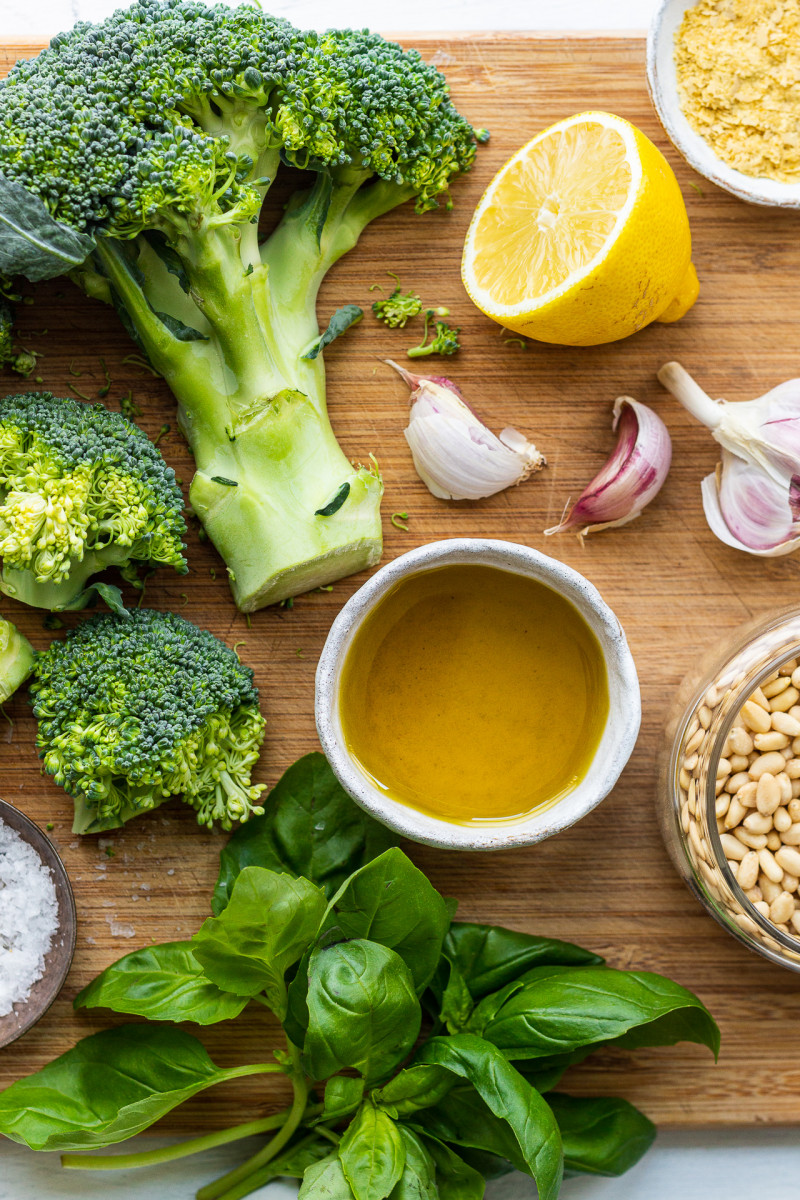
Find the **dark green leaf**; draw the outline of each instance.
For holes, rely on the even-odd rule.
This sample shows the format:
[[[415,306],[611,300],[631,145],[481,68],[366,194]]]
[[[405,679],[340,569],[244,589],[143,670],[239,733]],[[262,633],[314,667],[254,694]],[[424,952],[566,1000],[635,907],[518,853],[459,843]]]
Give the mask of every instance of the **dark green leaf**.
[[[554,1091],[547,1097],[561,1129],[566,1171],[607,1176],[619,1176],[636,1164],[651,1146],[656,1136],[656,1128],[648,1118],[627,1101],[617,1098],[575,1098]]]
[[[238,487],[238,482],[222,476],[212,476],[211,481],[223,486],[230,487]]]
[[[459,1156],[485,1180],[494,1180],[509,1174],[515,1169],[510,1161],[485,1151],[459,1145]],[[488,1113],[488,1109],[484,1110]]]
[[[319,353],[345,332],[351,326],[360,322],[363,317],[363,309],[356,305],[350,304],[339,308],[334,312],[326,329],[322,335],[313,341],[309,347],[302,353],[301,358],[305,360],[313,360],[317,358]]]
[[[416,1062],[441,1066],[470,1083],[494,1115],[507,1123],[518,1144],[520,1153],[537,1184],[541,1200],[554,1200],[558,1195],[563,1172],[561,1139],[557,1123],[546,1101],[524,1080],[503,1055],[484,1040],[471,1034],[459,1034],[452,1037],[433,1037],[417,1051]],[[446,1109],[451,1101],[449,1095],[441,1106]]]
[[[141,236],[146,240],[167,269],[178,281],[179,285],[184,292],[188,294],[190,286],[183,262],[177,252],[168,242],[164,234],[157,230],[144,230]]]
[[[499,927],[462,922],[453,922],[444,943],[444,953],[449,961],[458,967],[472,996],[476,1000],[503,987],[531,968],[555,964],[570,965],[585,965],[602,964],[602,958],[576,945],[557,940],[539,937]],[[441,1000],[443,987],[448,983],[445,975],[437,997]]]
[[[567,1069],[572,1065],[582,1061],[594,1051],[594,1046],[581,1048],[568,1054],[549,1056],[542,1058],[514,1060],[515,1067],[536,1090],[543,1093],[548,1092],[557,1086]]]
[[[219,917],[210,917],[192,939],[192,950],[208,978],[225,990],[248,997],[264,991],[271,1008],[282,1018],[286,1011],[286,992],[284,978],[286,970],[300,959],[316,935],[325,910],[325,896],[312,882],[252,866],[244,869],[236,879],[228,904]]]
[[[369,816],[351,800],[339,783],[323,754],[315,752],[303,757],[289,768],[264,802],[265,814],[249,820],[234,833],[221,853],[219,878],[213,896],[212,909],[217,916],[226,905],[235,879],[244,866],[253,865],[308,878],[332,896],[350,874],[397,842],[396,836]]]
[[[604,967],[537,967],[477,1006],[470,1021],[470,1029],[499,1047],[511,1060],[558,1055],[592,1045],[612,1043],[629,1047],[673,1044],[684,1039],[708,1046],[716,1056],[719,1046],[719,1031],[714,1020],[696,996],[677,984],[656,974],[627,972]]]
[[[309,1167],[306,1171],[298,1195],[298,1200],[354,1200],[353,1193],[344,1174],[338,1154],[334,1152],[326,1158]]]
[[[94,607],[99,599],[103,600],[111,611],[121,617],[129,617],[130,613],[124,604],[122,594],[118,587],[101,582],[96,582],[91,584],[75,596],[67,603],[60,606],[59,611],[81,611],[87,607]]]
[[[482,1174],[469,1165],[449,1147],[434,1137],[424,1137],[423,1142],[435,1165],[437,1194],[440,1200],[482,1200],[485,1192],[485,1180]]]
[[[325,1122],[340,1119],[353,1113],[361,1104],[364,1091],[364,1081],[362,1077],[353,1077],[338,1075],[329,1079],[325,1088],[323,1112],[317,1120]]]
[[[9,275],[19,274],[34,282],[52,278],[65,273],[82,263],[92,251],[94,244],[92,239],[76,230],[55,220],[40,199],[18,182],[0,174],[0,272]]]
[[[452,1073],[440,1067],[419,1065],[410,1067],[400,1072],[386,1084],[372,1093],[373,1102],[379,1106],[385,1108],[393,1117],[402,1117],[431,1106],[442,1100],[456,1083]]]
[[[348,1127],[339,1143],[339,1155],[345,1175],[357,1200],[386,1200],[402,1175],[406,1157],[404,1141],[398,1128],[387,1114],[366,1102]]]
[[[356,1069],[370,1084],[389,1074],[408,1053],[416,1040],[421,1025],[421,1010],[414,991],[412,976],[402,959],[390,949],[369,941],[357,940],[314,951],[310,958],[307,998],[308,1027],[304,1043],[304,1064],[311,1079],[325,1079],[344,1069]]]
[[[440,1194],[437,1187],[436,1165],[429,1148],[410,1128],[400,1126],[399,1132],[404,1148],[405,1161],[402,1176],[391,1194],[391,1200],[439,1200]],[[469,1196],[465,1195],[462,1200],[469,1200]]]
[[[517,1139],[508,1122],[494,1115],[471,1084],[462,1084],[453,1089],[441,1103],[426,1110],[423,1117],[424,1125],[413,1125],[419,1132],[459,1146],[463,1149],[469,1162],[483,1173],[485,1178],[493,1177],[487,1166],[494,1164],[496,1175],[515,1169],[531,1174]],[[506,1163],[504,1172],[498,1166]]]
[[[153,309],[154,314],[172,335],[176,339],[183,342],[202,341],[209,341],[208,336],[194,328],[188,326],[171,314]]]
[[[417,992],[421,993],[428,983],[439,961],[443,940],[449,926],[450,918],[443,899],[424,874],[415,867],[401,850],[393,847],[355,872],[332,900],[333,911],[325,923],[325,931],[345,939],[366,938],[391,948],[404,960],[411,971]]]
[[[443,959],[443,963],[449,966],[449,978],[442,996],[439,1017],[449,1032],[453,1034],[461,1031],[467,1026],[474,1004],[472,997],[465,980],[458,966]]]
[[[322,507],[315,511],[315,515],[326,517],[334,515],[342,506],[349,495],[351,488],[350,483],[346,481],[341,486],[332,499]]]
[[[141,1132],[185,1100],[216,1083],[260,1072],[265,1068],[258,1065],[226,1069],[215,1066],[200,1041],[178,1029],[144,1025],[125,1025],[92,1035],[36,1073],[15,1083],[0,1094],[0,1134],[38,1150],[77,1150],[109,1146]]]
[[[190,942],[174,942],[146,947],[129,954],[111,965],[78,994],[74,1002],[76,1008],[104,1007],[117,1012],[148,1017],[152,1020],[191,1021],[203,1026],[237,1017],[248,1003],[247,998],[224,991],[208,980],[193,953]]]

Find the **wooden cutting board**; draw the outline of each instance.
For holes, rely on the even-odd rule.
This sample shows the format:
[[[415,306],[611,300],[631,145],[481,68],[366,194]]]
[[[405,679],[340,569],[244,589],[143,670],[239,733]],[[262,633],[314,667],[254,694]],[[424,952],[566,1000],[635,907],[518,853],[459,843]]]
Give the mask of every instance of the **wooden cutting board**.
[[[347,302],[372,303],[369,287],[393,269],[430,304],[449,305],[465,349],[446,368],[492,428],[514,423],[545,451],[549,468],[525,484],[479,504],[435,501],[414,474],[403,435],[408,393],[378,358],[401,355],[418,331],[386,331],[371,316],[327,353],[332,420],[347,454],[362,460],[374,451],[386,480],[384,561],[429,540],[452,536],[484,536],[521,541],[563,559],[595,583],[624,624],[641,676],[644,716],[638,747],[613,796],[577,826],[535,849],[473,855],[408,846],[410,855],[444,893],[459,898],[459,916],[579,941],[620,967],[661,971],[698,992],[722,1025],[721,1061],[693,1046],[598,1054],[567,1077],[574,1092],[624,1095],[666,1127],[793,1122],[800,1120],[800,978],[750,954],[719,928],[685,889],[664,851],[655,820],[655,756],[668,706],[679,680],[703,652],[755,613],[800,601],[798,558],[752,559],[716,541],[705,525],[698,486],[717,461],[715,443],[659,388],[655,372],[668,358],[681,360],[712,395],[746,400],[799,373],[800,219],[792,213],[749,207],[694,176],[669,144],[650,105],[644,79],[644,43],[640,39],[471,35],[408,38],[448,74],[456,104],[474,124],[493,131],[471,175],[453,187],[454,210],[417,217],[408,205],[375,223],[324,283],[321,313]],[[606,108],[635,122],[662,148],[679,175],[691,220],[702,295],[691,313],[676,326],[654,326],[619,344],[590,349],[505,345],[499,328],[473,309],[458,280],[461,245],[474,206],[491,176],[515,149],[552,121],[587,108]],[[176,802],[104,840],[71,836],[71,800],[40,771],[34,751],[34,724],[23,696],[7,708],[15,726],[7,746],[0,731],[4,795],[51,831],[74,884],[79,916],[78,948],[66,988],[45,1019],[19,1043],[0,1052],[0,1086],[9,1083],[116,1018],[71,1011],[74,994],[112,960],[149,942],[187,937],[206,918],[222,837],[200,832],[190,811]],[[216,554],[192,527],[186,578],[162,571],[148,582],[147,603],[177,610],[232,644],[255,669],[270,730],[257,775],[272,784],[288,764],[317,745],[313,716],[315,664],[332,620],[364,576],[297,600],[292,611],[271,608],[253,615],[251,629],[233,604]],[[59,279],[37,289],[35,305],[21,309],[23,343],[41,351],[42,384],[58,395],[75,388],[94,399],[103,383],[102,354],[113,382],[107,405],[132,389],[150,435],[175,416],[167,385],[122,360],[133,349],[112,312]],[[637,522],[580,544],[571,535],[549,540],[541,535],[597,471],[612,447],[611,404],[622,393],[653,404],[669,425],[674,441],[673,467],[664,491]],[[277,1102],[280,1084],[263,1079],[214,1090],[175,1113],[162,1128],[189,1132],[244,1120]],[[202,1034],[213,1056],[226,1065],[263,1058],[277,1031],[260,1011]],[[40,648],[49,641],[40,614],[5,600],[2,608]],[[174,432],[160,443],[166,457],[187,485],[192,471],[188,449]],[[40,47],[19,44],[0,52],[0,68]],[[408,533],[392,526],[390,516],[407,510]],[[10,373],[1,380],[7,392],[23,389]]]

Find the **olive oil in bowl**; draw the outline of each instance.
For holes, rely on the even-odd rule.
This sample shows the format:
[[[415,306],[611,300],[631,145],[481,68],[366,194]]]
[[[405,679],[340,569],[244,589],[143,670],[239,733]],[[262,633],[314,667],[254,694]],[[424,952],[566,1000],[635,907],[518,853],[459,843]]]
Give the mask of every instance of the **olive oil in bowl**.
[[[602,650],[587,622],[569,600],[536,579],[489,566],[457,564],[411,574],[401,578],[367,615],[348,648],[339,686],[339,716],[347,750],[373,785],[386,796],[439,819],[454,823],[514,821],[549,807],[572,791],[586,774],[600,743],[609,711],[608,681]]]

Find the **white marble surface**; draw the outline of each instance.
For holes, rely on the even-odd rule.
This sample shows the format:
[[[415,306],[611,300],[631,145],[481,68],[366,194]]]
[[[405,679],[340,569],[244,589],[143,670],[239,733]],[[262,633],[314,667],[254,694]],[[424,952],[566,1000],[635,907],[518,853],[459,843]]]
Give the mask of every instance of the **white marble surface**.
[[[661,1135],[650,1154],[622,1180],[578,1179],[565,1183],[562,1200],[755,1200],[800,1200],[800,1137],[797,1130],[730,1131]],[[367,24],[382,30],[481,30],[494,29],[644,31],[658,0],[437,0],[403,0],[402,6],[383,0],[328,0],[264,0],[264,7],[305,27],[324,28],[332,24],[357,26]],[[90,1173],[61,1171],[57,1155],[36,1155],[10,1143],[0,1145],[0,1200],[107,1200],[124,1195],[127,1200],[190,1200],[198,1186],[240,1160],[241,1148],[230,1148],[147,1172]],[[0,0],[0,35],[5,38],[47,38],[79,19],[97,20],[120,6],[119,0]],[[535,1194],[529,1179],[516,1175],[491,1186],[486,1200],[522,1200]],[[255,1194],[252,1200],[289,1200],[296,1194],[290,1186],[272,1185]],[[154,1143],[152,1139],[140,1139],[138,1149]]]

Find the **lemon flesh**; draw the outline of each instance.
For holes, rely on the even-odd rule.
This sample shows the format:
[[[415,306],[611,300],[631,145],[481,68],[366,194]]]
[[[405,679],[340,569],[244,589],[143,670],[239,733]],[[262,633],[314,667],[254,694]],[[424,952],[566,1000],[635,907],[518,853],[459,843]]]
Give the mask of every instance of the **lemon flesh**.
[[[482,311],[505,326],[542,341],[576,345],[598,344],[626,337],[655,319],[677,320],[695,301],[699,284],[691,262],[691,239],[685,207],[675,176],[657,148],[636,128],[612,114],[586,113],[558,123],[523,147],[497,174],[478,205],[465,244],[462,273],[467,292]]]

